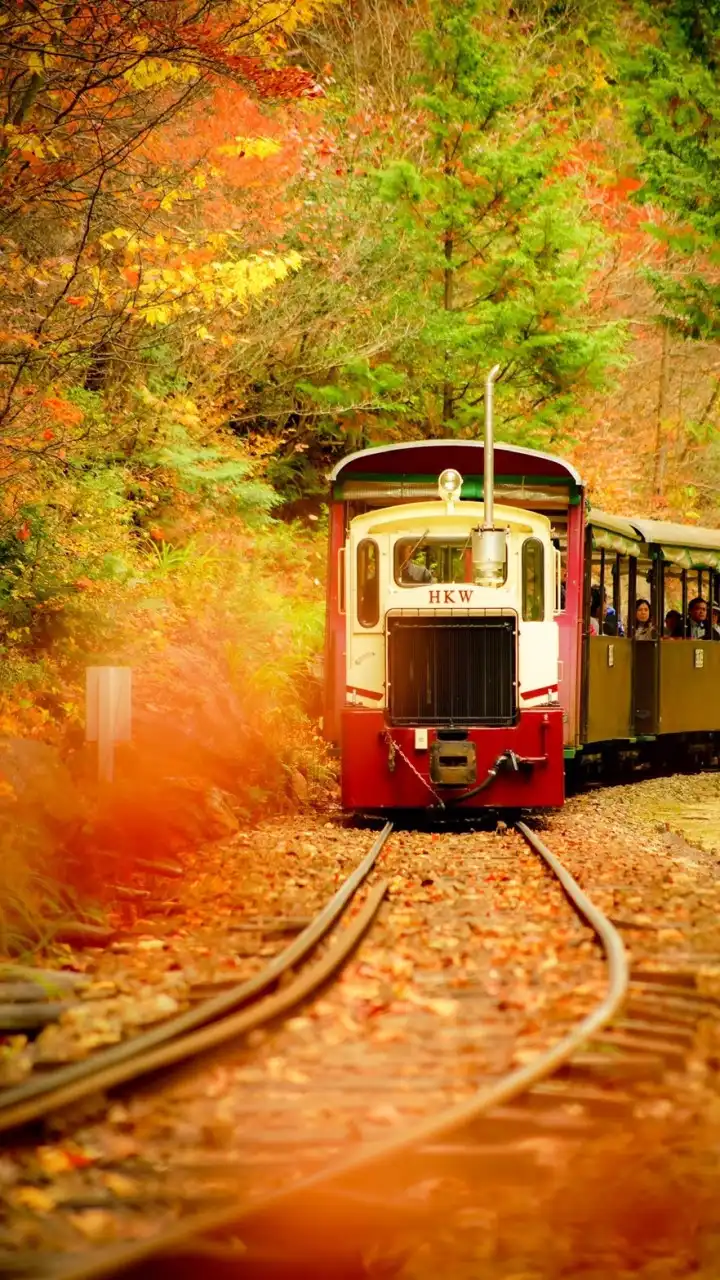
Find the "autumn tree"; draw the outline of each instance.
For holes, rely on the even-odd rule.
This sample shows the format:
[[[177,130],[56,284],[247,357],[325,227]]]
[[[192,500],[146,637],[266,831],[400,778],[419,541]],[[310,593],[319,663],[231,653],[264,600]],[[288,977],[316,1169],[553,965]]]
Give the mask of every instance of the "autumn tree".
[[[0,633],[26,637],[67,600],[100,580],[122,582],[137,573],[136,551],[163,547],[167,532],[187,543],[201,516],[267,511],[274,498],[212,408],[213,368],[225,361],[252,309],[301,266],[298,252],[279,246],[282,202],[272,200],[295,163],[301,137],[291,121],[272,118],[278,103],[311,102],[317,91],[313,77],[289,59],[285,46],[296,25],[320,13],[327,0],[248,4],[211,0],[199,6],[180,0],[104,0],[44,3],[5,7],[0,19],[0,91],[2,98],[0,233],[4,308],[0,328]]]
[[[194,225],[176,205],[199,199],[222,165],[222,153],[211,151],[193,165],[153,163],[152,147],[156,138],[184,113],[202,114],[224,83],[233,88],[238,126],[248,97],[262,103],[314,94],[313,77],[281,58],[287,31],[322,8],[323,0],[301,0],[285,5],[212,0],[198,6],[182,0],[97,0],[73,3],[45,0],[6,8],[0,20],[0,93],[4,105],[0,151],[0,228],[5,268],[3,277],[4,319],[0,350],[0,476],[6,480],[43,461],[57,460],[86,435],[91,422],[80,403],[67,398],[73,386],[92,392],[123,383],[158,333],[189,317],[202,340],[210,317],[219,311],[239,311],[299,265],[297,255],[276,255],[256,242],[250,251],[241,225]],[[244,139],[237,125],[229,137],[230,146],[256,156],[264,140]]]

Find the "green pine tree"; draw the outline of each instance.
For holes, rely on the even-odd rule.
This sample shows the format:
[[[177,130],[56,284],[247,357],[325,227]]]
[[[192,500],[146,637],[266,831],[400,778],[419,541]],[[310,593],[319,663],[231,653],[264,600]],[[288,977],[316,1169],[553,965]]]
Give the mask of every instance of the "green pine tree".
[[[423,68],[418,106],[427,134],[421,160],[399,159],[381,173],[381,193],[395,208],[395,233],[404,240],[407,273],[396,303],[425,318],[421,338],[402,354],[411,384],[415,417],[425,417],[436,434],[476,435],[487,370],[499,362],[498,411],[507,438],[514,433],[527,442],[552,439],[561,419],[575,408],[579,391],[601,383],[618,345],[618,329],[589,324],[588,287],[602,241],[582,218],[578,192],[555,174],[560,147],[537,103],[538,88],[547,68],[528,55],[509,24],[498,39],[496,5],[489,0],[431,0],[431,23],[421,36]]]

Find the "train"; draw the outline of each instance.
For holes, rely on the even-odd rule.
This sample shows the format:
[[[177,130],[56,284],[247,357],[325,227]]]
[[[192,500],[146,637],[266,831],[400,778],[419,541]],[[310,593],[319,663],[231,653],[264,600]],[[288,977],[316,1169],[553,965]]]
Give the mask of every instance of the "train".
[[[720,599],[720,531],[606,512],[590,506],[586,486],[576,468],[560,457],[494,440],[492,398],[496,369],[487,377],[484,439],[425,439],[364,449],[342,458],[330,476],[323,731],[340,751],[342,808],[351,813],[430,810],[461,814],[481,810],[553,810],[563,806],[569,776],[598,769],[615,772],[622,762],[709,762],[717,759],[720,736],[720,648],[710,605]],[[667,641],[663,621],[671,605],[686,620],[691,596],[708,601],[706,631]],[[649,601],[648,624],[636,624],[636,598]]]

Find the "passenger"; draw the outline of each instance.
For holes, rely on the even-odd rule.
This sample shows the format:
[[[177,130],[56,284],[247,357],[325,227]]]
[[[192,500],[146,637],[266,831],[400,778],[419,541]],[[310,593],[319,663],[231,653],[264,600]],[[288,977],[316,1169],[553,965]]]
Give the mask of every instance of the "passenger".
[[[708,611],[707,602],[701,597],[696,597],[688,604],[688,620],[687,635],[693,639],[710,639],[710,629],[708,621]]]
[[[643,640],[648,640],[653,639],[653,629],[650,621],[651,615],[651,609],[650,602],[644,598],[639,598],[636,602],[634,639]]]
[[[712,640],[720,640],[720,606],[714,603],[711,610],[712,618]]]
[[[618,616],[613,606],[609,605],[606,612],[606,618],[605,633],[624,637],[625,633],[622,621]]]
[[[617,616],[615,609],[607,604],[607,589],[603,590],[603,600],[602,619],[600,615],[600,587],[596,585],[591,588],[591,605],[590,634],[596,635],[623,636],[625,631]]]
[[[598,636],[601,632],[601,627],[604,623],[606,608],[604,600],[602,600],[602,610],[601,607],[601,594],[599,586],[592,586],[591,591],[591,599],[589,631],[591,635]]]
[[[664,638],[673,639],[678,639],[683,638],[684,632],[681,613],[678,610],[672,609],[667,612],[665,619]]]

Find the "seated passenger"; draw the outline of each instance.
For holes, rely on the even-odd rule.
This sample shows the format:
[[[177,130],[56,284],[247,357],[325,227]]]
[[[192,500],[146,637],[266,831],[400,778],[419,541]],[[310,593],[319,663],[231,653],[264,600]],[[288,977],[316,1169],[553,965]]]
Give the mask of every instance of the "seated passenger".
[[[708,621],[708,609],[707,602],[701,597],[696,597],[688,605],[688,624],[686,634],[693,639],[710,639],[710,627]]]
[[[681,613],[677,610],[669,609],[665,617],[664,638],[673,639],[678,639],[683,638],[684,631]]]
[[[720,606],[713,604],[711,609],[712,621],[712,639],[716,640],[720,640]]]
[[[612,605],[608,605],[606,609],[606,616],[604,630],[604,634],[616,635],[623,638],[625,634],[623,624]]]
[[[603,600],[602,617],[600,607],[600,587],[596,585],[591,588],[591,605],[590,634],[597,635],[601,634],[611,636],[624,636],[624,630],[622,624],[617,615],[615,609],[607,604],[607,589],[603,590]]]
[[[650,621],[651,615],[651,606],[649,601],[643,597],[636,600],[635,623],[635,629],[634,634],[636,639],[641,640],[649,640],[654,638],[653,633],[653,629]]]

